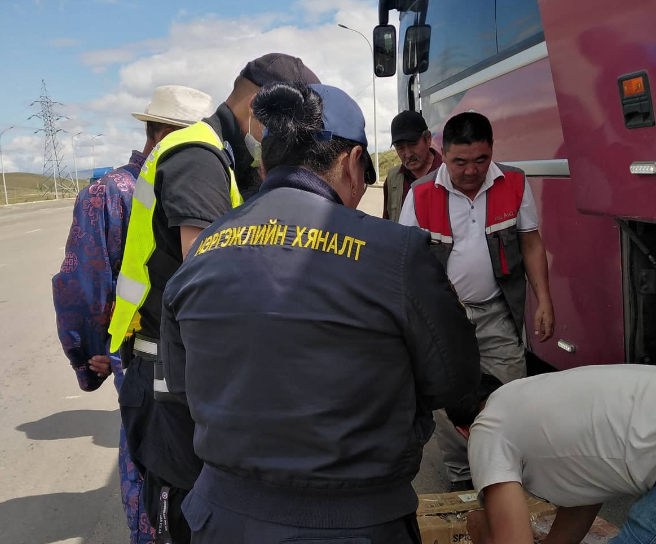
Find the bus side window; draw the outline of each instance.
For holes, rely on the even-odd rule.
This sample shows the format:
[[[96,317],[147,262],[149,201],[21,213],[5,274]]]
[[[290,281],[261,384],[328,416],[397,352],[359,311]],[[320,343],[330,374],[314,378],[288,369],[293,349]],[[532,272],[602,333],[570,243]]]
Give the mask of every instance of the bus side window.
[[[426,23],[432,26],[429,67],[427,72],[421,76],[421,88],[426,89],[443,81],[497,54],[494,1],[488,0],[431,0],[428,4]]]
[[[524,41],[542,32],[542,23],[538,4],[538,0],[496,0],[497,36],[498,47],[499,53]]]

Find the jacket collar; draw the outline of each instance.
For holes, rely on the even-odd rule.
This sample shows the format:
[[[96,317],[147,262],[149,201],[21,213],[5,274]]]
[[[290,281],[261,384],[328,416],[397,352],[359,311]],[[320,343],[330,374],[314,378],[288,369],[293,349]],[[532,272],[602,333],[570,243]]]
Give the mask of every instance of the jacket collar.
[[[497,165],[493,162],[491,162],[485,179],[477,194],[477,196],[483,193],[492,187],[497,179],[506,177]],[[450,192],[456,194],[463,194],[454,187],[445,164],[443,163],[437,171],[435,179],[435,186],[441,185]]]
[[[432,162],[431,167],[427,175],[439,169],[442,164],[442,158],[432,146],[429,150],[432,155]],[[411,182],[415,181],[421,178],[416,178],[416,176],[401,163],[400,170],[408,181]]]
[[[310,170],[300,167],[279,166],[273,169],[268,173],[264,182],[260,190],[261,194],[280,188],[292,188],[312,193],[338,204],[343,204],[343,202],[337,193],[327,182]]]

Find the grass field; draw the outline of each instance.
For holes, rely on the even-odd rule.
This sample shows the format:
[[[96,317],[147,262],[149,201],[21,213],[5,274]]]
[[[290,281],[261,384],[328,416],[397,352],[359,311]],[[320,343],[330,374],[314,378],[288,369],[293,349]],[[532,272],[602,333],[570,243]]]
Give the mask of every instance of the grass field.
[[[390,168],[397,165],[401,162],[395,150],[392,149],[384,152],[379,153],[379,159],[380,179],[383,183],[385,179]],[[375,161],[375,157],[371,158]]]
[[[43,176],[38,174],[24,173],[6,173],[5,178],[6,182],[8,199],[10,204],[51,199],[55,198],[54,193],[44,197],[40,188],[42,183],[47,179]],[[0,206],[5,204],[3,187],[0,184]],[[70,194],[65,194],[67,198],[75,195]],[[82,186],[82,180],[80,180],[80,186]]]
[[[40,184],[46,179],[42,176],[37,174],[19,173],[6,173],[5,178],[9,203],[29,202],[43,199],[39,188]],[[5,204],[3,193],[0,198],[0,204]],[[4,190],[1,186],[0,190]]]

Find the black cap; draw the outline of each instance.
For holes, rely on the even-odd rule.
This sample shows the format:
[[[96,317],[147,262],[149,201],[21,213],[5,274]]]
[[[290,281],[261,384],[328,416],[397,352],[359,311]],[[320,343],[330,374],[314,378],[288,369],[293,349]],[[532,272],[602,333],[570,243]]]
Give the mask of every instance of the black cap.
[[[262,87],[268,84],[279,82],[314,84],[320,83],[320,81],[314,73],[304,65],[301,59],[284,54],[278,53],[270,53],[249,62],[239,74],[259,87]]]
[[[402,141],[416,142],[428,128],[426,122],[421,114],[415,111],[405,111],[400,113],[392,120],[391,129],[392,144]]]

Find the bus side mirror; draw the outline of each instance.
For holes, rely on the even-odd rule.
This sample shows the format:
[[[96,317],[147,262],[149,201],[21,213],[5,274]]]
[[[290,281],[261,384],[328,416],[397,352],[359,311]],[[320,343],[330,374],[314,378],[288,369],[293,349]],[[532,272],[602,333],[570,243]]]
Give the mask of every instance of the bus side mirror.
[[[408,75],[425,72],[428,68],[429,64],[429,55],[431,32],[431,25],[414,25],[407,28],[405,36],[403,55],[403,68],[404,74]]]
[[[390,25],[380,25],[375,27],[373,32],[374,68],[374,72],[377,77],[389,77],[395,75],[396,71],[396,30],[394,26]]]

